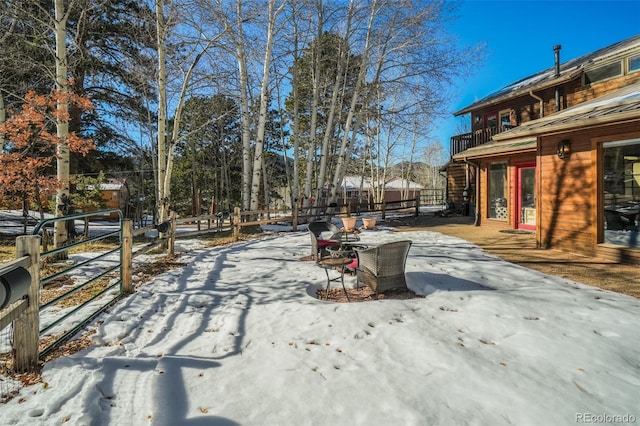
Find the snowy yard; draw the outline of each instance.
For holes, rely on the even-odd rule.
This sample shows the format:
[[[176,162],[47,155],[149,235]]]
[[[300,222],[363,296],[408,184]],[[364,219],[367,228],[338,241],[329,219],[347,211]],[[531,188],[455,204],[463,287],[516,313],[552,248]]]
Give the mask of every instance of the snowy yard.
[[[309,234],[305,231],[207,249],[197,247],[194,241],[177,241],[185,267],[159,275],[97,320],[94,346],[77,354],[47,363],[42,373],[46,383],[22,389],[20,396],[0,407],[3,424],[152,425],[565,425],[595,422],[638,424],[640,412],[640,300],[512,265],[465,241],[428,231],[405,233],[383,230],[362,232],[362,241],[374,243],[410,238],[413,242],[407,263],[408,287],[426,298],[338,304],[316,300],[312,295],[326,283],[324,270],[301,258],[309,254]],[[347,285],[355,286],[355,277],[346,277]]]

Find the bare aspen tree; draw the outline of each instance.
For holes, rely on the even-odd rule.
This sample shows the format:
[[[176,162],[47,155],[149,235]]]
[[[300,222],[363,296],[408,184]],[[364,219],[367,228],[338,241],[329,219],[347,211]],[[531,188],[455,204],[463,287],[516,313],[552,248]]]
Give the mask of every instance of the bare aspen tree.
[[[215,35],[207,35],[195,20],[188,22],[184,15],[188,12],[183,5],[168,3],[174,7],[166,13],[164,8],[165,2],[161,0],[155,0],[158,70],[157,83],[158,87],[157,152],[158,163],[157,182],[157,199],[158,221],[163,222],[168,219],[171,195],[171,183],[175,146],[184,135],[180,135],[182,115],[189,91],[193,86],[193,75],[203,56],[216,41],[220,39],[226,31],[226,27],[222,29],[220,33]],[[182,35],[182,43],[191,47],[185,58],[174,58],[173,62],[177,65],[173,72],[180,77],[174,80],[179,82],[177,90],[171,129],[168,128],[168,91],[169,87],[168,74],[167,39],[171,30],[178,24],[189,26],[184,32],[194,39],[187,40],[186,35]]]
[[[367,25],[363,51],[361,57],[361,61],[355,88],[353,91],[338,156],[338,164],[335,169],[332,184],[329,190],[331,201],[335,200],[337,190],[344,176],[344,165],[346,156],[350,151],[348,148],[349,141],[354,139],[359,127],[362,112],[356,112],[358,102],[362,97],[361,90],[364,86],[367,73],[367,67],[369,60],[369,53],[371,46],[371,37],[378,8],[378,2],[374,0],[370,6],[370,12]],[[352,123],[357,118],[357,122],[352,131]]]
[[[56,206],[55,217],[64,216],[62,209],[69,194],[70,154],[68,140],[69,131],[68,116],[69,105],[67,97],[63,96],[58,98],[57,108],[56,131],[58,139],[57,150],[57,173],[58,187],[56,193]],[[54,8],[55,52],[55,72],[56,88],[63,94],[69,94],[69,83],[67,73],[67,34],[66,27],[71,5],[65,9],[64,0],[55,0]],[[61,247],[67,239],[66,223],[62,220],[54,223],[54,246]]]
[[[291,95],[293,100],[293,104],[292,108],[293,112],[292,116],[293,124],[293,163],[289,181],[290,201],[291,208],[296,210],[300,189],[299,162],[300,162],[300,131],[299,100],[297,83],[298,81],[298,70],[295,65],[291,69]],[[293,29],[291,54],[293,59],[294,64],[300,58],[300,43],[299,10],[294,3],[291,14],[291,24]],[[287,162],[287,155],[283,145],[283,158]]]
[[[311,68],[312,80],[312,102],[310,114],[309,144],[306,162],[306,172],[304,181],[303,200],[303,207],[309,207],[311,199],[312,185],[312,181],[314,173],[314,165],[317,142],[316,136],[317,132],[317,126],[319,102],[320,78],[321,45],[315,44],[316,51],[312,52],[312,64]],[[322,0],[317,0],[316,5],[317,17],[316,36],[316,40],[319,41],[324,31],[324,6]]]
[[[262,166],[264,164],[263,157],[265,131],[267,115],[267,111],[269,104],[269,77],[271,66],[271,59],[273,44],[273,40],[276,30],[276,23],[278,16],[284,8],[286,1],[282,2],[277,8],[274,0],[269,0],[268,7],[268,21],[263,68],[260,96],[259,113],[253,163],[253,175],[251,187],[251,199],[250,210],[257,210],[259,207],[259,201]]]
[[[165,192],[164,182],[166,177],[167,157],[167,148],[166,144],[167,130],[167,56],[166,48],[167,26],[164,9],[164,0],[155,0],[157,51],[158,64],[157,73],[158,103],[157,130],[157,141],[156,145],[157,153],[157,184],[156,208],[158,212],[158,217],[161,222],[168,218],[167,204],[168,196]]]
[[[346,23],[345,21],[344,43],[339,50],[339,54],[338,69],[332,92],[332,96],[328,111],[328,117],[322,142],[320,164],[318,173],[316,179],[316,197],[320,200],[324,191],[325,181],[328,177],[328,173],[327,166],[329,153],[335,151],[335,146],[329,146],[333,140],[333,124],[339,109],[342,110],[342,106],[345,101],[345,96],[346,84],[350,58],[349,49],[349,43],[352,36],[352,25],[358,10],[355,1],[351,0],[347,10]],[[366,59],[361,58],[361,61],[355,89],[353,89],[351,106],[353,106],[361,83],[361,75],[362,67],[366,67]],[[344,128],[345,134],[348,134],[350,129],[350,121],[354,117],[352,109],[350,109],[347,116],[345,123],[340,123]],[[329,201],[334,201],[335,197],[336,185],[332,184],[329,190]]]
[[[238,65],[240,97],[241,115],[242,143],[242,161],[243,165],[242,182],[242,190],[241,192],[243,209],[250,209],[251,205],[251,182],[252,176],[251,169],[252,165],[251,134],[251,117],[249,109],[249,84],[246,53],[243,27],[245,20],[242,0],[237,0],[236,5],[236,30],[235,39],[236,57]]]

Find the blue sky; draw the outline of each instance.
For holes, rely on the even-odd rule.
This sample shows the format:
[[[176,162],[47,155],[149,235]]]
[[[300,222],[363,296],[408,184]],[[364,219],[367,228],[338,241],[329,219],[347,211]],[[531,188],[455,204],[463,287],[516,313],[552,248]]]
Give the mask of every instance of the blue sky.
[[[434,138],[441,142],[447,153],[449,149],[449,137],[459,133],[461,118],[454,118],[452,113],[511,83],[554,65],[554,45],[561,44],[561,63],[633,36],[640,34],[640,0],[618,1],[494,1],[464,0],[457,14],[459,18],[448,27],[461,45],[486,44],[487,54],[485,61],[479,65],[472,76],[459,79],[451,94],[450,104],[446,107],[451,113],[449,118],[440,122],[433,131]]]

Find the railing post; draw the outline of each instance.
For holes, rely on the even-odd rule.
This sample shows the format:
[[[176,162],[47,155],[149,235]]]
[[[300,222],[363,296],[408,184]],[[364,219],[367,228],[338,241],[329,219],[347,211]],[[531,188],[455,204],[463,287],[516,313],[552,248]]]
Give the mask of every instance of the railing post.
[[[32,236],[18,236],[16,239],[16,257],[19,258],[28,255],[30,258],[30,265],[28,271],[31,277],[31,283],[28,294],[28,309],[14,321],[13,346],[15,353],[15,359],[14,368],[15,372],[21,372],[34,371],[38,369],[39,353],[39,318],[40,296],[40,275],[39,271],[40,249],[40,237],[36,235]]]
[[[131,219],[124,219],[122,223],[122,248],[121,261],[122,263],[121,268],[122,290],[124,294],[129,294],[133,292],[132,283],[132,264],[133,252],[132,254],[133,246],[133,223]]]
[[[177,220],[176,212],[171,210],[170,215],[170,222],[171,224],[169,234],[169,241],[168,254],[169,258],[175,257],[175,241]],[[200,221],[198,218],[198,231],[200,231]]]
[[[235,207],[234,209],[233,224],[233,240],[235,241],[239,241],[240,237],[240,214],[241,210],[240,207]]]

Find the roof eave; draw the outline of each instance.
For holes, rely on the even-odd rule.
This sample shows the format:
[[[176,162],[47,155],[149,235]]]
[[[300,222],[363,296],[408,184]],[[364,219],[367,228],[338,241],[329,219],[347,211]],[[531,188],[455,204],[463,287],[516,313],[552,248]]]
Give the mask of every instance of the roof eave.
[[[453,155],[451,160],[458,161],[464,161],[482,158],[490,158],[508,155],[527,153],[531,152],[535,153],[537,150],[537,139],[529,137],[526,137],[506,142],[500,142],[496,141],[483,145],[469,149]],[[514,144],[522,145],[523,144],[528,144],[528,146],[514,146]]]
[[[467,161],[481,159],[495,158],[499,157],[503,157],[507,155],[511,156],[516,154],[535,153],[537,152],[537,148],[532,149],[528,149],[513,151],[508,151],[483,154],[470,155],[462,157],[454,157],[454,161]]]

